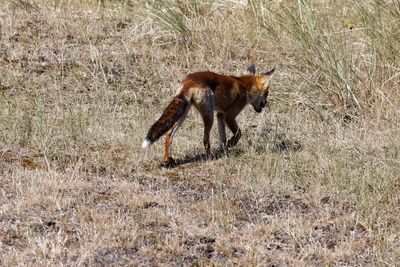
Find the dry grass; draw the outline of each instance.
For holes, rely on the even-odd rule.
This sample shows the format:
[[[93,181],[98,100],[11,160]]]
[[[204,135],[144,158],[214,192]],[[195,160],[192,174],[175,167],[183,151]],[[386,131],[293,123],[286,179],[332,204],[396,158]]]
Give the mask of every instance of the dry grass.
[[[248,1],[128,1],[62,1],[2,0],[0,7],[0,265],[57,266],[151,265],[332,266],[394,266],[400,262],[400,147],[399,143],[400,63],[399,1]],[[200,119],[193,111],[176,137],[176,151],[183,164],[173,169],[160,168],[162,141],[144,152],[140,146],[146,131],[170,100],[180,81],[187,73],[206,69],[238,75],[253,61],[264,71],[275,65],[278,71],[271,92],[271,108],[259,115],[247,107],[238,118],[244,133],[239,145],[224,156],[208,161],[196,161],[203,152]],[[213,146],[217,147],[217,132],[213,129]]]

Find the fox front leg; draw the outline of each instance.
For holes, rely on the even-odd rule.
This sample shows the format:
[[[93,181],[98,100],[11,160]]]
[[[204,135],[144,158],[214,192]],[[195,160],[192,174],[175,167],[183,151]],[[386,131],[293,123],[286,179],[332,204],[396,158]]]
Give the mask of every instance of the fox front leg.
[[[226,117],[225,120],[226,124],[233,134],[233,137],[228,140],[227,146],[228,148],[237,145],[238,142],[241,137],[241,131],[235,119],[236,118]]]
[[[222,113],[217,113],[218,124],[219,140],[220,148],[225,151],[227,147],[226,134],[225,123],[224,119],[225,115]]]

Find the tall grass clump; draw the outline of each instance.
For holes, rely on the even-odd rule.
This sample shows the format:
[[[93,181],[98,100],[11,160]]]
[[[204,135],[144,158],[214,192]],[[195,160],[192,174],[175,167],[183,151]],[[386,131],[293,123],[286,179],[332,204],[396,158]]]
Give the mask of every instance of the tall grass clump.
[[[212,10],[214,1],[212,0],[203,1],[195,0],[171,1],[166,0],[158,1],[151,0],[146,2],[145,6],[146,14],[150,17],[153,24],[157,25],[166,30],[168,36],[170,33],[175,39],[177,44],[198,44],[199,39],[203,38],[205,34],[203,30],[207,27],[206,19],[209,18]]]
[[[361,1],[353,0],[354,10],[362,28],[364,34],[366,51],[364,58],[364,68],[365,72],[363,77],[364,85],[368,90],[369,94],[389,105],[392,107],[398,106],[395,102],[398,95],[398,85],[400,81],[400,58],[399,54],[400,48],[400,32],[398,26],[400,22],[400,1],[394,0],[390,3],[385,3],[378,1],[374,1],[368,5]],[[370,97],[371,102],[375,102],[374,97]],[[397,95],[393,94],[397,91]]]
[[[399,35],[396,25],[399,19],[398,6],[398,1],[384,4],[370,1],[340,1],[333,3],[322,3],[306,0],[299,0],[295,2],[284,1],[279,5],[273,5],[260,1],[251,1],[250,6],[260,26],[271,39],[277,43],[288,42],[296,61],[295,67],[301,79],[305,80],[309,90],[303,92],[316,110],[327,109],[337,114],[358,116],[365,112],[372,111],[371,107],[380,106],[387,102],[388,94],[397,94],[394,89],[396,80],[398,81],[395,67],[399,65],[398,52],[400,48]]]
[[[190,32],[189,26],[187,24],[187,20],[184,14],[177,8],[171,4],[167,2],[162,0],[163,1],[149,1],[148,4],[150,13],[159,21],[164,25],[170,30],[175,33],[185,38]]]

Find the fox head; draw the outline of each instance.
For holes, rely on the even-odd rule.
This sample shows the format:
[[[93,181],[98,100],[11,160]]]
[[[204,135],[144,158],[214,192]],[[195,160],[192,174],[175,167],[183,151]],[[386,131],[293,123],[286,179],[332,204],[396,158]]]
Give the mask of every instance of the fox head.
[[[268,103],[267,100],[269,88],[269,83],[274,73],[275,68],[267,72],[260,75],[256,75],[256,70],[255,65],[250,65],[247,70],[248,74],[252,76],[252,85],[250,89],[249,95],[250,97],[249,102],[257,113],[261,113],[262,109],[266,107]]]

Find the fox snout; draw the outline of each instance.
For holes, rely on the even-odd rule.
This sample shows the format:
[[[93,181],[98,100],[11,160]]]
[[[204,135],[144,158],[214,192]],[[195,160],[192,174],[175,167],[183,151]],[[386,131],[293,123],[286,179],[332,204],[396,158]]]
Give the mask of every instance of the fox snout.
[[[264,99],[260,104],[261,108],[265,108],[267,105],[268,104],[266,99]]]
[[[254,109],[257,113],[261,113],[262,111],[262,107],[261,106],[259,107],[254,107]]]
[[[265,108],[268,104],[267,100],[266,99],[262,99],[264,100],[260,100],[262,101],[257,104],[259,105],[254,105],[253,103],[253,106],[254,110],[258,113],[261,113],[263,108]]]

